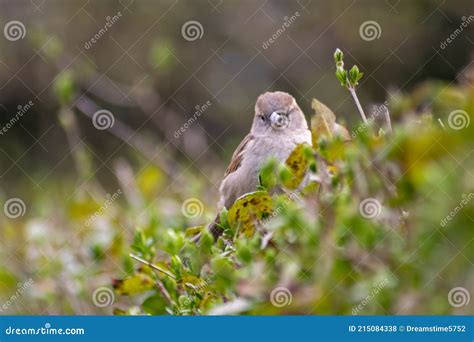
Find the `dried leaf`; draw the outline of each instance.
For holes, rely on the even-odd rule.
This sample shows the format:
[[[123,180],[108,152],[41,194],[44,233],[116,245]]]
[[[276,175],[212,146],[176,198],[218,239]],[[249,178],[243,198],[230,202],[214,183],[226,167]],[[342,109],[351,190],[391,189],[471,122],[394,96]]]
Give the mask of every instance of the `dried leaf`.
[[[351,137],[347,129],[343,126],[339,124],[335,123],[333,128],[333,132],[335,136],[339,136],[343,138],[344,141],[350,141],[351,139]]]
[[[266,191],[258,191],[249,193],[239,198],[228,211],[228,222],[233,226],[240,226],[240,231],[248,236],[252,236],[255,231],[255,227],[254,222],[259,219],[260,219],[266,214],[270,214],[272,210],[272,199]]]
[[[313,146],[317,146],[317,140],[322,136],[326,136],[331,139],[333,135],[333,127],[336,121],[336,117],[334,113],[324,104],[316,99],[313,99],[312,103],[312,107],[315,112],[315,114],[312,119],[311,125],[312,129],[312,134]]]
[[[336,116],[331,109],[330,109],[324,104],[316,99],[313,98],[312,107],[315,112],[311,122],[312,134],[312,140],[313,146],[317,147],[317,141],[320,137],[325,136],[330,139],[334,136],[337,135],[341,136],[344,140],[350,140],[350,135],[347,129],[341,125],[336,123]]]

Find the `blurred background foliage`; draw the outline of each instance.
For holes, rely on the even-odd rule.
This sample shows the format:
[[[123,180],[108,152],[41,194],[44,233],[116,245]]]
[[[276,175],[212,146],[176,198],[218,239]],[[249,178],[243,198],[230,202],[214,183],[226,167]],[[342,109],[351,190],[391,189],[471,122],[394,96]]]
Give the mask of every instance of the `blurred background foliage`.
[[[0,38],[0,125],[4,128],[19,108],[33,100],[34,106],[0,138],[0,201],[20,197],[26,204],[26,215],[12,220],[0,214],[0,304],[9,299],[21,283],[31,278],[35,283],[7,308],[7,313],[83,314],[100,313],[203,314],[208,312],[330,314],[351,314],[377,284],[387,279],[387,284],[358,314],[415,313],[473,313],[472,305],[455,310],[447,301],[448,290],[461,285],[473,293],[473,202],[444,227],[439,224],[473,188],[472,125],[458,131],[447,126],[448,116],[454,109],[474,113],[473,24],[443,50],[439,45],[458,28],[462,17],[472,15],[471,1],[299,1],[228,1],[224,2],[170,1],[1,1],[1,23],[19,19],[26,27],[26,37],[18,42]],[[329,106],[352,133],[361,123],[349,95],[335,78],[332,52],[338,47],[344,51],[347,65],[357,64],[365,74],[357,92],[368,114],[373,112],[372,106],[387,101],[395,132],[378,135],[379,119],[347,145],[336,139],[323,139],[314,152],[324,160],[312,160],[320,184],[302,194],[303,204],[274,196],[273,205],[284,202],[282,211],[266,225],[274,237],[262,249],[262,230],[251,236],[235,236],[238,223],[230,224],[227,236],[213,247],[204,235],[198,246],[185,237],[185,229],[209,223],[215,215],[219,181],[235,147],[250,127],[256,97],[266,90],[283,90],[293,94],[310,120],[313,97]],[[358,202],[368,197],[378,198],[384,210],[375,221],[360,217]],[[101,309],[92,303],[94,289],[115,284],[114,304]],[[112,111],[116,123],[107,130],[97,130],[90,119],[99,108]],[[360,24],[373,19],[381,25],[381,38],[368,42],[359,37]],[[291,290],[292,305],[277,308],[268,299],[273,288],[282,286]],[[181,26],[192,19],[203,25],[203,38],[191,42],[182,38]],[[182,203],[196,197],[203,204],[201,215],[189,218],[182,214]],[[301,15],[268,49],[261,47],[296,11]],[[171,272],[175,280],[129,257],[131,252]],[[89,49],[84,45],[120,11],[120,17]],[[211,105],[181,134],[176,134],[208,100]],[[320,175],[322,166],[328,168],[326,177]]]

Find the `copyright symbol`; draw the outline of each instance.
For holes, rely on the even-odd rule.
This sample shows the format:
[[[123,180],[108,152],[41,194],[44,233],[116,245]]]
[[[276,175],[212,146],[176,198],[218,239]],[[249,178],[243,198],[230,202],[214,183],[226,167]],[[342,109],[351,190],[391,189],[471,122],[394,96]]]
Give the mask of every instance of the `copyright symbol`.
[[[399,326],[399,330],[400,332],[404,332],[405,331],[405,327],[403,326]]]

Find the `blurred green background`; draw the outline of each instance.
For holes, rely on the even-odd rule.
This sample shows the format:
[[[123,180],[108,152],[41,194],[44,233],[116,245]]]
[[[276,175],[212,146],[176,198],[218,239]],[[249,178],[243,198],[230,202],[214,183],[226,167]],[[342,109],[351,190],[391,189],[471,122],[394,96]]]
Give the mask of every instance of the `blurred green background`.
[[[472,1],[304,1],[170,1],[124,0],[118,1],[0,0],[0,24],[4,27],[14,19],[23,23],[24,37],[12,40],[0,35],[0,127],[10,127],[0,135],[0,204],[14,197],[23,200],[25,212],[18,219],[0,215],[0,303],[12,302],[0,313],[65,314],[111,313],[111,306],[103,308],[91,301],[94,290],[111,283],[112,279],[133,273],[136,264],[127,256],[138,227],[154,227],[152,241],[163,239],[166,227],[181,232],[186,227],[211,222],[216,212],[218,185],[231,154],[251,125],[255,100],[259,94],[271,89],[291,92],[310,119],[312,97],[327,104],[351,132],[360,120],[351,98],[334,77],[333,51],[341,47],[348,65],[357,64],[365,75],[357,93],[369,114],[372,106],[388,100],[393,123],[408,133],[405,122],[420,120],[426,113],[445,121],[451,110],[472,108],[474,22],[469,22],[448,46],[441,46],[473,13]],[[448,294],[433,286],[439,298],[424,305],[401,305],[417,295],[432,275],[416,275],[409,293],[399,292],[365,313],[450,313],[452,308],[438,303]],[[472,139],[466,132],[449,146],[447,155],[439,145],[442,157],[465,167],[464,194],[472,190]],[[435,169],[421,163],[418,172],[431,179],[425,182],[410,174],[406,201],[416,202],[428,194],[431,180],[451,167]],[[459,249],[425,257],[428,262],[436,262],[440,255],[448,259],[458,256],[467,279],[457,275],[447,289],[472,283],[473,254],[459,255]],[[347,284],[341,294],[353,298],[346,303],[318,299],[324,313],[349,313],[361,296],[359,285]],[[436,197],[444,206],[426,206],[428,213],[439,213],[436,223],[460,201],[460,190],[454,182],[441,189],[453,193],[451,199]],[[181,204],[188,198],[199,198],[203,213],[196,218],[182,217]],[[114,124],[102,131],[94,125],[93,114],[102,109],[111,112]],[[380,28],[378,39],[364,40],[359,32],[362,23],[375,20]],[[201,25],[198,39],[186,39],[182,26],[192,20]],[[472,220],[464,218],[461,235],[472,248]],[[404,166],[416,164],[403,147],[394,160]],[[140,306],[144,300],[115,295],[123,307]],[[431,155],[433,146],[402,140],[420,148],[414,155]],[[30,278],[34,281],[16,300],[10,299]],[[31,101],[32,105],[13,125],[11,119]],[[353,267],[346,259],[337,272]],[[166,313],[149,308],[148,313]],[[274,43],[265,44],[275,35]]]

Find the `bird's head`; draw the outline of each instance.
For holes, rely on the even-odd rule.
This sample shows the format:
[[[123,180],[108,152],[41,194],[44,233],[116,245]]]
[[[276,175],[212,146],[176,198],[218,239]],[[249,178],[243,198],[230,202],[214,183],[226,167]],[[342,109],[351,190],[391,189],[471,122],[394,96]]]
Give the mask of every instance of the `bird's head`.
[[[278,91],[276,92],[266,92],[258,97],[255,107],[255,115],[252,127],[252,132],[256,134],[266,134],[274,132],[294,131],[307,130],[307,123],[303,113],[293,97],[287,93]]]

